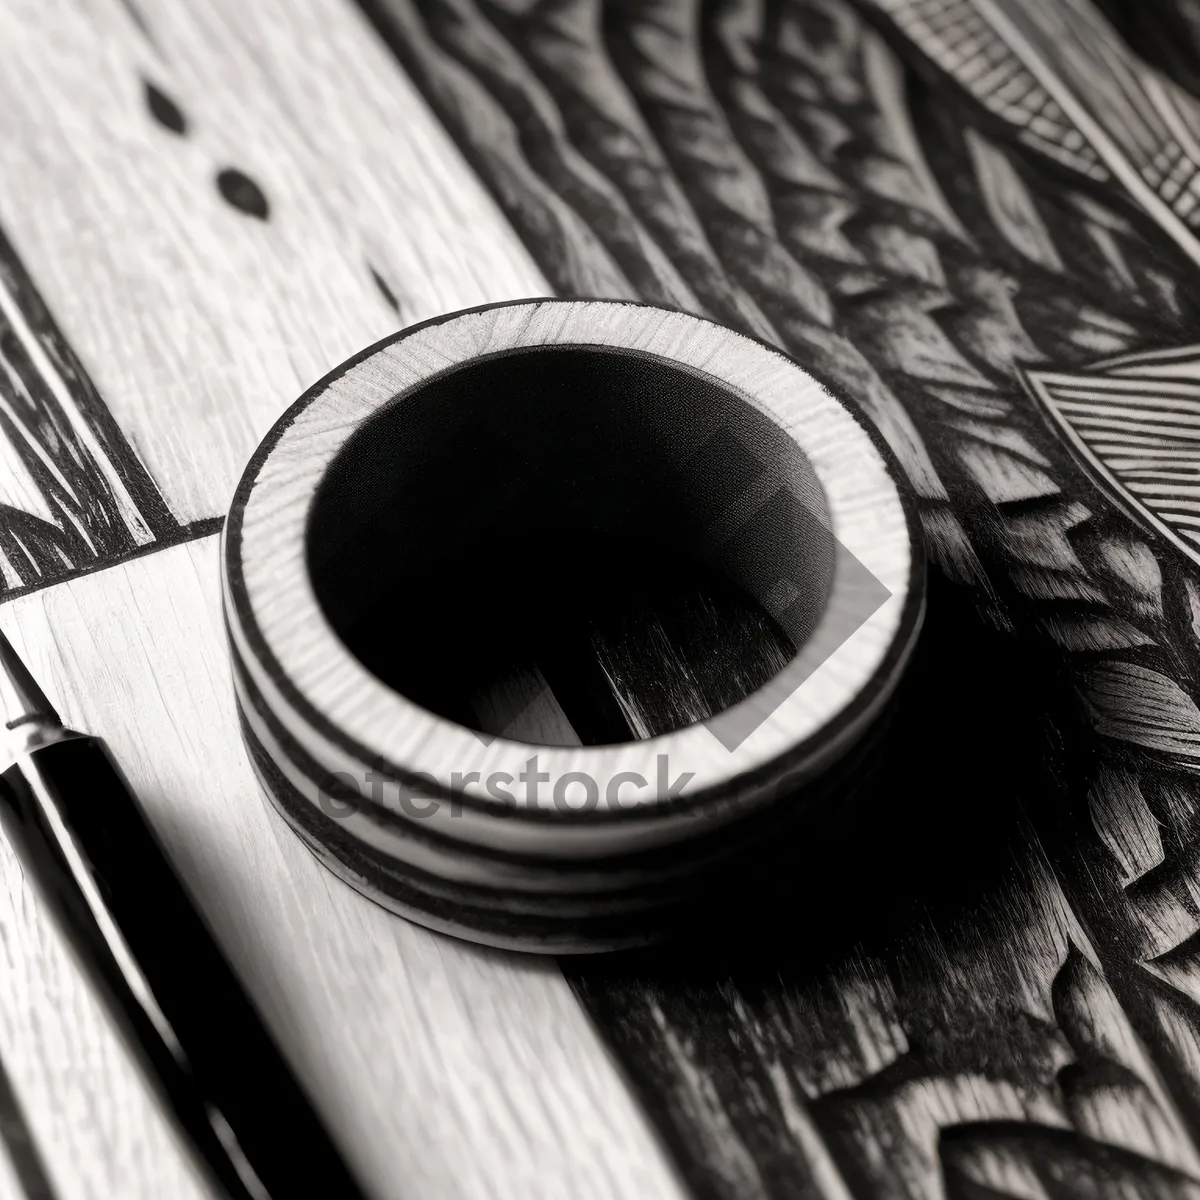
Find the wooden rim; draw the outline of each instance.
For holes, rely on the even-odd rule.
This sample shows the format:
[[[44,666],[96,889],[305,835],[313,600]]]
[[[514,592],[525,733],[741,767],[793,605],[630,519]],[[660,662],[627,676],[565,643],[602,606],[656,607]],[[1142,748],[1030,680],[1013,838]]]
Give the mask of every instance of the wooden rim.
[[[784,773],[790,778],[817,771],[848,747],[890,694],[911,648],[923,606],[923,574],[913,512],[890,458],[874,430],[784,354],[764,344],[689,314],[618,301],[531,300],[473,309],[410,328],[364,351],[311,388],[269,432],[238,487],[225,530],[224,587],[230,638],[248,677],[284,729],[326,770],[364,779],[367,770],[382,770],[396,777],[428,776],[458,808],[442,807],[431,824],[449,837],[531,853],[580,853],[584,841],[599,855],[686,835],[692,810],[736,793],[750,804]],[[501,738],[487,739],[428,712],[380,682],[344,648],[322,612],[306,568],[305,532],[313,498],[329,465],[364,421],[447,369],[495,352],[535,346],[598,346],[652,354],[717,380],[789,434],[811,462],[826,496],[832,531],[840,547],[827,614],[797,658],[801,683],[780,699],[739,744],[727,748],[707,722],[644,741],[601,747],[531,746]],[[533,751],[552,782],[579,771],[600,783],[600,802],[592,812],[567,812],[517,796],[511,806],[496,800],[475,783],[456,786],[454,774],[504,772],[517,777]],[[663,755],[671,778],[690,773],[682,807],[647,797],[610,808],[603,783],[626,771],[654,780]],[[827,654],[833,627],[861,581],[862,567],[889,592],[888,598]],[[720,720],[765,708],[762,688]]]

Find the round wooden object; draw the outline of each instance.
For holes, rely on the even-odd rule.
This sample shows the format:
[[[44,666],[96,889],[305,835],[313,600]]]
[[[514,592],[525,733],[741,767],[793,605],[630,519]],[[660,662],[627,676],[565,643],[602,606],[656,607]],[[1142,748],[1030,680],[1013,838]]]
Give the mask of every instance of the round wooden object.
[[[924,571],[912,511],[896,466],[875,430],[780,351],[695,316],[625,302],[531,300],[456,313],[403,331],[352,358],[308,391],[271,430],[245,471],[226,523],[223,548],[225,610],[244,736],[267,793],[317,855],[358,890],[419,923],[492,945],[564,952],[633,944],[655,935],[660,915],[708,889],[723,863],[763,838],[861,738],[892,694],[914,643],[923,610]],[[547,545],[577,529],[627,528],[631,518],[729,577],[771,612],[798,650],[778,676],[723,713],[654,738],[607,745],[537,745],[479,733],[422,707],[372,673],[370,647],[346,645],[363,611],[411,588],[471,588],[482,607],[502,589],[536,589],[540,599],[571,604],[538,569]],[[474,546],[517,530],[511,567],[477,579],[471,562],[446,559],[469,526]],[[395,628],[397,645],[420,643],[422,628]]]

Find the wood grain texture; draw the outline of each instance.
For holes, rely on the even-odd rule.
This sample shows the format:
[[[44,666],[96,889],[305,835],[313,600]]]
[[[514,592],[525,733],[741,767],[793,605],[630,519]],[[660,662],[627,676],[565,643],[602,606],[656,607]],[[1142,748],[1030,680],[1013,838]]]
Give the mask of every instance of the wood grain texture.
[[[318,863],[264,800],[241,748],[220,616],[216,538],[186,544],[10,603],[0,620],[70,725],[87,725],[108,742],[247,987],[371,1196],[673,1196],[679,1187],[623,1083],[553,962],[490,952],[429,933],[362,899]],[[55,1043],[38,1036],[23,1049],[36,1085],[102,1106],[111,1063],[89,1077],[46,1058]],[[11,925],[5,939],[23,951],[27,1010],[74,978],[68,965],[30,954],[40,934]],[[146,1138],[138,1121],[152,1117],[125,1100],[106,1110],[134,1146]],[[80,1048],[101,1044],[91,1023],[63,1021]],[[98,1132],[93,1156],[136,1171]],[[81,1175],[88,1171],[88,1158],[63,1151]]]
[[[1093,489],[1029,400],[1024,369],[1089,370],[1104,357],[1194,342],[1197,284],[1175,242],[1054,121],[1036,138],[972,91],[968,56],[931,59],[880,6],[839,1],[601,4],[596,0],[375,0],[363,6],[529,249],[526,257],[361,20],[340,5],[15,4],[14,36],[0,49],[6,130],[0,221],[59,326],[181,524],[217,513],[249,447],[287,401],[334,363],[405,320],[464,304],[544,291],[645,298],[699,309],[782,345],[876,420],[912,477],[944,580],[933,600],[932,641],[866,817],[760,937],[671,958],[606,963],[572,979],[699,1196],[1195,1196],[1200,1105],[1194,834],[1200,587],[1188,565]],[[354,904],[262,812],[222,708],[213,600],[196,543],[14,601],[0,617],[70,716],[114,741],[236,960],[359,1167],[379,1193],[668,1194],[679,1187],[553,969],[463,950]],[[53,1096],[123,1094],[138,1082],[116,1061],[91,1081],[46,1059],[36,1043],[28,1070],[11,1072],[31,1104],[31,1124],[54,1142]],[[152,1114],[130,1099],[124,1129],[154,1173],[180,1169],[153,1149]],[[34,956],[30,977],[60,987],[70,968]],[[948,28],[957,37],[975,5],[947,0]],[[215,761],[222,764],[219,806],[204,791]],[[18,956],[39,945],[36,927],[11,940]]]
[[[546,292],[545,282],[415,93],[353,8],[335,3],[194,9],[172,4],[70,3],[6,5],[0,83],[6,187],[0,188],[0,221],[69,344],[181,524],[222,514],[242,465],[265,428],[301,390],[338,361],[405,322],[469,304]],[[374,1195],[677,1195],[678,1185],[609,1059],[553,966],[464,950],[386,917],[333,880],[267,812],[240,750],[217,611],[216,542],[212,537],[11,602],[2,622],[69,719],[108,738],[248,985]],[[174,1139],[11,863],[4,864],[2,1055],[64,1196],[199,1196]],[[98,564],[68,561],[60,579]],[[33,507],[29,491],[5,498]]]
[[[109,413],[71,347],[54,322],[13,247],[0,234],[0,307],[3,311],[4,378],[2,427],[6,468],[0,585],[6,593],[48,582],[70,570],[118,559],[152,545],[185,537],[185,531],[170,514],[159,491]]]
[[[1191,235],[1154,215],[1179,200],[1143,156],[1121,165],[1126,126],[1095,151],[1052,99],[1073,90],[1094,131],[1132,107],[1150,113],[1122,45],[1081,15],[1078,37],[1055,6],[949,0],[852,5],[841,0],[630,4],[592,0],[371,0],[363,5],[499,200],[556,287],[575,290],[574,257],[602,246],[649,299],[667,276],[654,255],[631,258],[635,237],[650,237],[711,313],[778,341],[877,419],[926,500],[925,527],[944,572],[973,591],[940,590],[928,626],[954,630],[918,699],[935,733],[908,725],[916,753],[899,755],[894,778],[913,809],[858,836],[765,946],[732,962],[637,962],[580,976],[580,991],[630,1066],[696,1191],[707,1196],[1195,1194],[1196,1025],[1191,1004],[1190,817],[1194,786],[1196,583],[1170,549],[1098,496],[1030,403],[1021,367],[1085,369],[1106,355],[1190,344],[1197,283],[1176,246]],[[567,255],[537,231],[546,186],[591,230]],[[1038,33],[1039,64],[1022,67],[982,10]],[[476,134],[487,112],[518,130],[517,151],[499,169]],[[1054,79],[1055,44],[1041,34],[1052,23],[1072,68]],[[1178,152],[1157,115],[1148,125],[1168,156]],[[1161,111],[1190,112],[1189,98],[1171,93]],[[1023,721],[1032,696],[1047,728]],[[1078,68],[1109,54],[1112,70]],[[1106,80],[1135,88],[1119,100]]]
[[[248,453],[284,407],[331,366],[402,324],[485,300],[546,292],[546,285],[378,42],[353,11],[327,0],[267,7],[192,10],[173,4],[139,6],[155,37],[150,43],[115,0],[8,6],[3,64],[4,172],[18,184],[0,200],[0,220],[121,430],[162,490],[172,516],[183,523],[222,516]],[[233,169],[265,198],[263,214],[252,199],[236,205],[225,172]],[[181,134],[156,116],[149,84],[187,120]]]

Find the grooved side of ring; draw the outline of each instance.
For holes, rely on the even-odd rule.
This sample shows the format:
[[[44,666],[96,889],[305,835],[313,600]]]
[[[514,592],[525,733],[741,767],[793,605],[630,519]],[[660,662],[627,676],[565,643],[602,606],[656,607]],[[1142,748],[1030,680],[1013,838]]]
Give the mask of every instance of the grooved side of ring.
[[[830,784],[854,757],[897,685],[916,637],[923,610],[923,568],[912,510],[891,458],[875,431],[778,351],[692,315],[611,301],[526,301],[456,314],[403,332],[346,363],[303,396],[267,436],[239,485],[223,537],[224,601],[243,733],[259,778],[277,807],[319,858],[359,890],[401,914],[437,929],[499,946],[559,952],[637,945],[658,936],[811,807],[841,802]],[[779,674],[726,712],[644,741],[598,746],[533,745],[480,734],[423,708],[373,674],[346,646],[315,592],[309,546],[314,500],[353,437],[385,418],[400,429],[431,386],[454,388],[456,370],[483,370],[503,355],[553,353],[585,347],[632,355],[652,373],[660,361],[724,391],[728,411],[754,418],[747,427],[770,446],[794,446],[802,467],[756,504],[803,492],[787,517],[814,548],[829,543],[829,582],[820,604],[786,595],[782,621],[795,620],[797,654]],[[704,495],[695,511],[713,514],[721,554],[754,585],[778,564],[736,539],[737,526]],[[535,753],[553,798],[486,791],[480,781],[516,774]],[[719,412],[675,433],[669,422],[648,427],[673,455],[685,460],[719,424]],[[675,793],[636,794],[633,804],[614,804],[614,778],[653,780],[663,761],[685,784]],[[561,780],[591,780],[588,812],[558,805]],[[364,505],[378,504],[371,479],[360,485]],[[563,403],[587,403],[587,377],[578,388]],[[404,553],[402,548],[380,543],[381,560]]]
[[[272,761],[293,802],[338,822],[344,841],[350,839],[365,853],[390,862],[419,879],[442,880],[491,898],[508,893],[548,894],[557,901],[572,895],[617,895],[646,889],[647,883],[664,884],[696,873],[762,841],[777,824],[773,806],[762,806],[753,816],[731,823],[696,814],[697,834],[683,843],[598,859],[567,860],[505,855],[484,846],[455,840],[429,828],[425,818],[435,805],[454,802],[424,797],[409,806],[409,819],[367,798],[343,781],[329,777],[298,743],[284,731],[266,707],[235,654],[233,659],[235,692],[245,736]],[[789,787],[789,807],[794,811],[811,802],[811,796]]]

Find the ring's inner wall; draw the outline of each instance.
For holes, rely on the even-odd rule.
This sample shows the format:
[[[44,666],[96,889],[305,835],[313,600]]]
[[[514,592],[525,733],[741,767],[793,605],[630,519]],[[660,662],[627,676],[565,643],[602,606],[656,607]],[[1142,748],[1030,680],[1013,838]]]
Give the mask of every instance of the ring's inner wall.
[[[807,457],[772,421],[714,379],[644,353],[577,346],[524,349],[475,360],[401,395],[362,425],[332,463],[314,500],[308,531],[308,563],[316,596],[337,635],[368,670],[424,708],[470,727],[531,742],[601,744],[652,736],[703,719],[743,699],[784,666],[807,637],[828,601],[835,552],[825,498]]]

